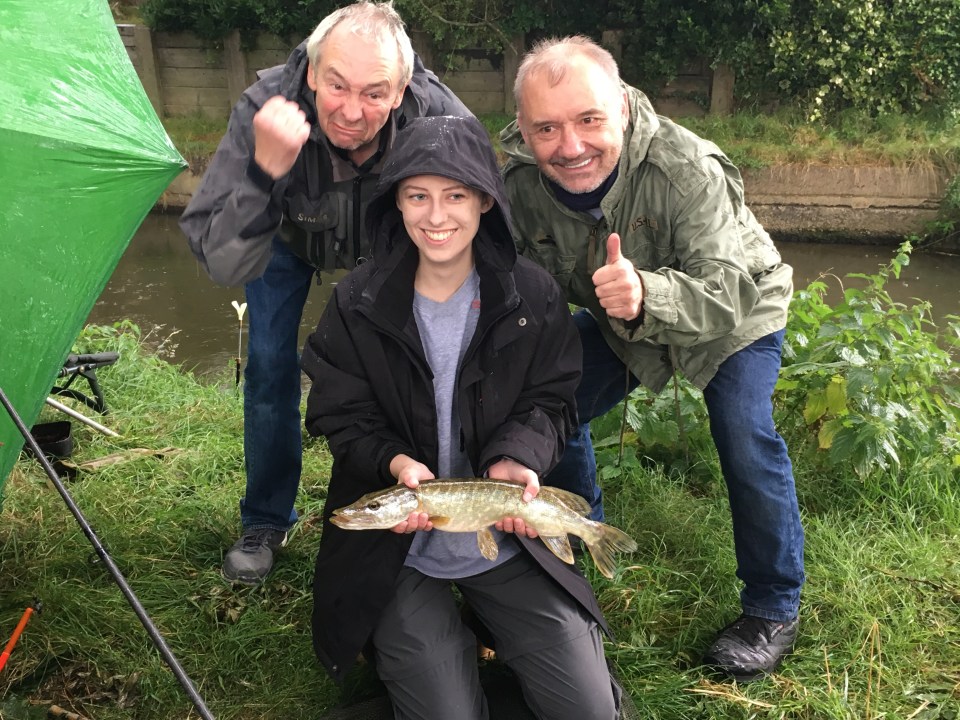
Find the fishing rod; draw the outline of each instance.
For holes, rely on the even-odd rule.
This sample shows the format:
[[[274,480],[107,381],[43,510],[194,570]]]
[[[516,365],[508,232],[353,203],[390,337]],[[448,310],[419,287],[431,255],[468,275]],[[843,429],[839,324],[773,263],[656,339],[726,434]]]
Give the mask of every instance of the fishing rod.
[[[62,498],[115,581],[126,598],[162,656],[193,703],[202,720],[215,720],[191,681],[162,637],[112,558],[106,550],[61,481],[57,473],[1,388],[0,389],[0,401]]]

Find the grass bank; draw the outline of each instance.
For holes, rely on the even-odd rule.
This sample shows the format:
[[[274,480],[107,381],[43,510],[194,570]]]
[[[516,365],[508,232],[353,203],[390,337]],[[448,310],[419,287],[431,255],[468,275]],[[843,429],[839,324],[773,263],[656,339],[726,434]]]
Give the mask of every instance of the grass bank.
[[[644,719],[956,720],[960,712],[960,483],[942,464],[911,460],[880,470],[889,459],[879,455],[862,469],[840,462],[831,470],[817,463],[816,422],[810,454],[799,438],[792,446],[807,542],[801,633],[794,656],[772,677],[743,687],[705,677],[696,664],[717,629],[737,612],[738,594],[727,501],[714,454],[696,440],[706,432],[702,420],[688,434],[684,461],[657,459],[631,434],[626,462],[614,466],[617,414],[596,421],[609,521],[637,538],[639,547],[608,581],[583,560],[616,637],[605,648]],[[269,581],[257,588],[230,588],[220,577],[222,554],[238,532],[237,500],[243,492],[242,401],[231,375],[204,382],[148,351],[135,328],[122,324],[115,328],[88,328],[79,341],[81,351],[120,350],[120,362],[99,372],[111,413],[102,420],[122,435],[111,439],[75,422],[74,463],[99,460],[100,466],[79,471],[67,487],[217,718],[228,720],[317,718],[345,697],[316,664],[310,645],[311,580],[330,459],[323,441],[306,438],[302,488],[296,505],[302,516]],[[8,479],[0,523],[0,573],[5,591],[0,606],[0,633],[6,637],[35,597],[45,609],[32,619],[0,677],[0,718],[42,718],[52,703],[97,720],[196,718],[187,698],[38,464],[22,458]],[[890,322],[914,329],[919,326],[902,308],[890,307],[873,325],[862,325],[879,295],[848,295],[849,312],[828,313],[821,305],[797,296],[803,322],[789,332],[806,327],[810,346],[826,351],[818,338],[836,341],[847,359],[858,342],[825,330],[832,321],[905,355]],[[915,398],[938,397],[954,404],[949,438],[957,439],[958,404],[935,388],[944,376],[933,372],[933,386],[910,386]],[[805,357],[804,368],[825,367],[836,384],[840,361]],[[346,696],[360,697],[372,687],[360,674],[347,685]],[[639,402],[631,406],[632,422],[659,409]],[[930,345],[913,340],[918,356],[931,356]],[[815,391],[804,385],[791,398],[813,397]],[[881,357],[877,372],[893,366]]]
[[[955,175],[960,169],[960,126],[942,121],[902,115],[892,115],[872,118],[856,113],[839,114],[827,123],[810,123],[797,111],[785,109],[773,114],[743,112],[727,116],[709,116],[702,118],[678,118],[678,122],[702,136],[715,142],[743,169],[792,163],[852,166],[873,165],[901,167],[922,166],[942,167]],[[163,123],[175,144],[196,172],[202,170],[226,129],[226,119],[212,119],[196,115],[164,118]],[[479,116],[497,147],[497,133],[513,118],[501,113],[492,113]]]

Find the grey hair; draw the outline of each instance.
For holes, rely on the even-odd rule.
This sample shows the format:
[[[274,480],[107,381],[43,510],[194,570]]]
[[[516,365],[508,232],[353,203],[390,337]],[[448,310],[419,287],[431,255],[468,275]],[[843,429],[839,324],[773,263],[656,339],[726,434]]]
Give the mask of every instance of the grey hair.
[[[563,80],[570,65],[571,59],[579,56],[588,58],[598,65],[603,71],[618,86],[620,82],[619,70],[616,61],[608,51],[586,36],[576,35],[560,38],[548,38],[536,42],[520,63],[514,85],[514,97],[517,108],[521,108],[523,86],[531,74],[544,71],[550,85],[554,86]]]
[[[315,70],[318,64],[321,47],[335,27],[342,24],[347,31],[363,38],[375,40],[382,43],[392,40],[396,42],[401,66],[401,86],[406,85],[412,77],[414,60],[414,53],[410,39],[405,30],[404,23],[394,8],[392,0],[384,2],[370,2],[366,0],[361,0],[330,13],[322,20],[307,40],[307,54],[310,62]]]

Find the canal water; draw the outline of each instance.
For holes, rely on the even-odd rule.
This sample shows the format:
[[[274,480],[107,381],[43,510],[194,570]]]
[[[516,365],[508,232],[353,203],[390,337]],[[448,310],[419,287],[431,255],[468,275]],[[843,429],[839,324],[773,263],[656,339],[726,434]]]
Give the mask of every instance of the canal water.
[[[243,287],[231,288],[216,286],[196,263],[177,224],[177,214],[150,213],[137,232],[88,318],[89,323],[108,325],[127,317],[138,325],[152,347],[162,345],[166,358],[195,374],[214,377],[233,373],[239,342],[246,353],[246,316],[242,336],[233,302],[243,303]],[[800,288],[826,273],[831,289],[830,302],[839,298],[840,288],[859,281],[844,277],[850,273],[873,273],[891,258],[896,248],[886,246],[779,242],[778,247],[785,260],[795,268],[795,288]],[[898,280],[887,287],[895,299],[910,304],[915,297],[932,302],[934,319],[939,323],[946,314],[960,315],[960,256],[916,252]],[[301,344],[314,327],[333,287],[329,276],[324,276],[324,283],[311,289],[300,331]]]

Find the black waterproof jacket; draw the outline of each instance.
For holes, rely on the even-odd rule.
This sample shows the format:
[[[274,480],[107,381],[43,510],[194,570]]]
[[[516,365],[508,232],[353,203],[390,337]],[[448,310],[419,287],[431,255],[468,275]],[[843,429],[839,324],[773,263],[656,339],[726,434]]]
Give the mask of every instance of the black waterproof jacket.
[[[272,243],[275,236],[286,241],[294,252],[320,269],[351,268],[369,252],[362,222],[365,207],[377,185],[380,163],[362,174],[332,150],[318,123],[314,92],[307,85],[308,60],[305,41],[292,52],[285,64],[260,72],[258,81],[247,89],[234,107],[226,133],[179,223],[193,252],[215,283],[238,286],[260,277],[272,256]],[[298,103],[311,126],[311,133],[290,173],[275,182],[254,163],[253,117],[269,98],[279,95]],[[413,73],[400,106],[392,112],[384,131],[390,143],[396,130],[413,118],[428,115],[471,115],[468,109],[415,55]]]
[[[500,174],[484,128],[475,119],[435,117],[412,121],[402,132],[384,170],[368,218],[368,230],[374,241],[373,258],[341,280],[303,352],[302,367],[313,381],[307,404],[306,424],[310,434],[326,436],[334,459],[314,580],[313,636],[316,653],[334,679],[341,680],[367,642],[387,602],[414,536],[384,531],[347,531],[329,523],[332,510],[356,501],[362,494],[395,485],[388,463],[402,452],[436,470],[438,446],[432,375],[423,350],[412,309],[414,277],[419,255],[404,229],[395,202],[395,184],[404,177],[438,173],[489,193],[496,203],[483,217],[473,248],[480,281],[481,309],[476,333],[466,353],[455,386],[463,431],[460,440],[478,477],[498,458],[508,455],[544,476],[556,463],[576,422],[574,394],[581,374],[581,347],[566,304],[552,276],[515,253]],[[523,538],[521,543],[563,587],[606,628],[589,583],[576,570],[557,559],[540,541]]]

